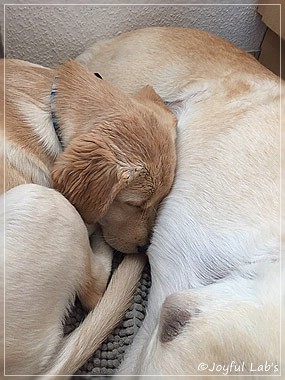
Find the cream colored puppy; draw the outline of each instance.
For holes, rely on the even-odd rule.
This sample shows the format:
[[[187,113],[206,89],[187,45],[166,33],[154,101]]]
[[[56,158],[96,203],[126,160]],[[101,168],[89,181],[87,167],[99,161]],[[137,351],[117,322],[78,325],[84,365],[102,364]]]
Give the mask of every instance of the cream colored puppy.
[[[280,80],[251,56],[224,40],[198,30],[171,28],[148,28],[123,34],[111,40],[97,43],[77,58],[92,71],[99,71],[103,77],[132,95],[146,84],[150,84],[176,114],[178,121],[177,151],[178,155],[177,172],[172,190],[160,208],[151,245],[148,251],[152,274],[152,285],[147,316],[120,370],[119,374],[154,375],[221,375],[220,364],[233,375],[280,374],[280,296],[279,256],[280,250]],[[261,372],[253,372],[259,366]]]
[[[94,310],[90,312],[82,324],[67,337],[63,338],[63,322],[77,294],[84,303],[87,286],[89,289],[89,295],[96,304],[105,289],[110,270],[107,247],[98,236],[90,239],[95,256],[90,246],[87,230],[80,216],[73,206],[59,193],[52,189],[32,184],[18,186],[5,193],[5,216],[4,212],[4,195],[1,196],[0,236],[1,240],[1,269],[5,261],[5,300],[1,291],[0,296],[1,314],[4,306],[5,316],[0,314],[1,327],[5,324],[5,337],[0,334],[0,374],[13,375],[17,378],[24,375],[29,376],[42,374],[59,375],[71,375],[86,361],[122,318],[132,299],[133,294],[145,262],[144,256],[128,255],[113,276],[103,298]],[[1,270],[1,287],[3,283],[3,274]],[[5,232],[5,257],[3,248]],[[90,284],[90,271],[93,277]],[[90,307],[89,303],[84,305]]]

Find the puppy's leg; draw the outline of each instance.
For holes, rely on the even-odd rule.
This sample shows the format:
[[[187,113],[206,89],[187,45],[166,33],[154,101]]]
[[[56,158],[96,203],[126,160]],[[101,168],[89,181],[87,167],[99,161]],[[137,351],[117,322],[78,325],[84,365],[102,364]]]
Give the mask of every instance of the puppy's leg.
[[[42,371],[56,351],[63,335],[62,322],[75,297],[84,282],[85,270],[88,265],[88,254],[92,254],[86,229],[80,216],[72,205],[58,192],[41,186],[28,184],[16,187],[5,193],[5,300],[5,353],[6,375],[34,375]],[[0,196],[0,233],[3,237],[4,228],[3,196]],[[4,260],[4,250],[0,249],[0,258]],[[0,343],[4,343],[0,333]],[[4,301],[0,295],[0,303]],[[1,282],[3,275],[0,270]]]
[[[82,304],[87,310],[93,309],[101,298],[107,286],[108,281],[110,276],[112,264],[113,254],[111,247],[105,243],[100,226],[97,224],[95,232],[91,235],[90,240],[91,247],[93,252],[94,253],[90,252],[89,259],[89,263],[86,269],[87,276],[85,285],[80,292],[79,297]]]

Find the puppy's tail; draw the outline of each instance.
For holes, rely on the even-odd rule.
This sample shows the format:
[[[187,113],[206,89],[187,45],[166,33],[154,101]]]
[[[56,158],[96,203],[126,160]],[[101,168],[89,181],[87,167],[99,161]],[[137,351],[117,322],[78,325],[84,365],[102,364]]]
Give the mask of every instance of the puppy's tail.
[[[122,319],[132,300],[134,292],[146,262],[146,257],[142,255],[127,255],[114,273],[108,286],[102,298],[93,310],[87,316],[81,325],[68,336],[52,364],[48,369],[46,373],[41,379],[56,379],[58,375],[66,375],[65,378],[69,378],[79,368],[84,364],[118,324]]]

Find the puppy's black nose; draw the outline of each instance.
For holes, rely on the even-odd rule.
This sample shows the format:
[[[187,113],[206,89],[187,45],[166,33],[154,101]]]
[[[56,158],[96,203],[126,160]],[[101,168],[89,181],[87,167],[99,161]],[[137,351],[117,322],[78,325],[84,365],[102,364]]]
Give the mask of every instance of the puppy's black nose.
[[[142,246],[137,246],[137,249],[138,253],[146,253],[148,248],[150,244],[148,243]]]

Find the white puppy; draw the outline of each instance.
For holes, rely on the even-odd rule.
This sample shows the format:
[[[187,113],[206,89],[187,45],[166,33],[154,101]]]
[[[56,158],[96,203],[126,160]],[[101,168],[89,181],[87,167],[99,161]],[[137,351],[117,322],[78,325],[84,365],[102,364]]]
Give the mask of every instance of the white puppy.
[[[86,293],[86,286],[89,287],[89,297],[99,297],[95,289],[105,289],[111,268],[111,252],[98,236],[92,239],[93,254],[89,242],[87,230],[81,217],[72,205],[57,191],[33,184],[16,186],[1,196],[1,211],[0,226],[1,248],[0,252],[1,264],[1,287],[3,286],[3,264],[5,258],[5,299],[1,288],[0,297],[1,312],[0,317],[1,326],[5,325],[5,345],[1,327],[0,364],[0,374],[13,375],[17,377],[47,373],[53,375],[72,374],[85,362],[121,319],[130,303],[145,260],[141,255],[127,255],[113,276],[104,296],[79,327],[66,338],[63,337],[63,325],[64,319],[71,306],[76,294],[80,296]],[[5,323],[2,307],[5,301]],[[88,283],[92,271],[93,283]],[[3,248],[5,231],[5,256]],[[3,213],[4,207],[5,196],[5,218]],[[5,350],[5,364],[3,360]]]
[[[151,84],[179,118],[177,143],[178,161],[176,177],[172,190],[160,209],[151,245],[148,251],[152,274],[152,285],[147,316],[120,370],[119,374],[160,375],[222,375],[219,365],[224,365],[229,374],[267,375],[280,373],[279,253],[280,249],[280,80],[251,56],[225,41],[201,31],[175,28],[148,28],[127,33],[105,42],[99,42],[77,58],[81,63],[131,94],[146,84]],[[206,363],[204,368],[199,367],[200,363]],[[235,371],[235,363],[240,367]]]

